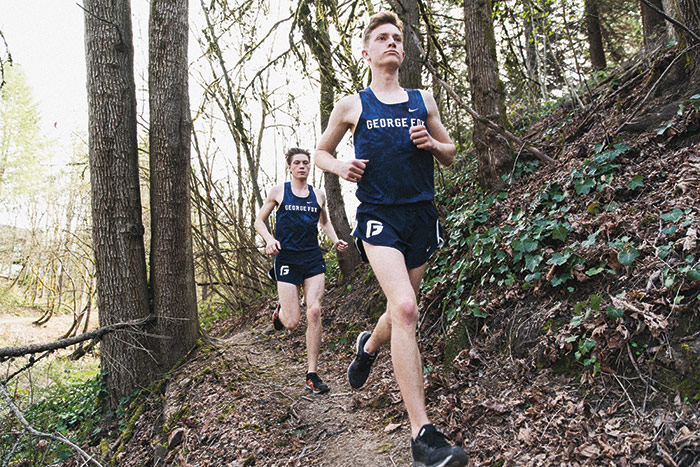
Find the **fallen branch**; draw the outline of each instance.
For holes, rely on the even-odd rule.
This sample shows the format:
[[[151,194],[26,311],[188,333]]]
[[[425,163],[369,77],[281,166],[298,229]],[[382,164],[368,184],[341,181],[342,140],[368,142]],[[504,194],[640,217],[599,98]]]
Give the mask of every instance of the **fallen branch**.
[[[432,65],[427,58],[427,54],[421,45],[416,32],[413,28],[409,28],[414,42],[421,54],[425,57],[423,63],[436,81],[440,84],[455,101],[462,108],[475,120],[485,125],[508,140],[523,148],[526,151],[532,154],[545,163],[549,165],[555,165],[556,161],[504,128],[490,120],[480,115],[466,103],[462,99],[445,81],[440,78]]]
[[[121,329],[142,326],[154,318],[149,317],[128,322],[124,322],[106,326],[97,329],[80,335],[47,343],[33,344],[24,346],[0,348],[0,361],[10,358],[31,354],[62,349],[81,342],[93,339],[100,339],[107,334]]]
[[[79,454],[85,460],[99,467],[103,467],[100,463],[81,448],[63,436],[40,432],[33,428],[24,417],[22,413],[19,409],[13,402],[4,385],[0,385],[0,393],[8,406],[18,420],[25,428],[28,433],[34,436],[59,442],[67,445]]]

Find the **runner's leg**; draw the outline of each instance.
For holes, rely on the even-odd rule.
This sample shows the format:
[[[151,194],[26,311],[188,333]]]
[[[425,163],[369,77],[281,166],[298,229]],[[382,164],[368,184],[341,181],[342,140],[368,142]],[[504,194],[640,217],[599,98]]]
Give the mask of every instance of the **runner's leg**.
[[[278,281],[277,284],[278,294],[280,306],[279,319],[287,329],[293,329],[298,326],[300,319],[299,290],[299,286],[290,283]]]
[[[394,248],[365,244],[365,250],[376,277],[387,299],[388,317],[383,322],[378,332],[385,339],[387,324],[390,328],[392,363],[398,384],[410,419],[412,435],[414,439],[423,425],[430,423],[425,410],[424,387],[421,358],[416,340],[416,328],[418,317],[415,283],[419,284],[424,267],[413,269],[410,275],[406,267],[403,254]]]
[[[306,337],[308,364],[308,372],[313,373],[317,372],[318,359],[320,348],[322,335],[321,312],[321,302],[324,291],[325,283],[325,274],[321,273],[304,280],[303,287],[306,304],[306,310],[307,324]]]

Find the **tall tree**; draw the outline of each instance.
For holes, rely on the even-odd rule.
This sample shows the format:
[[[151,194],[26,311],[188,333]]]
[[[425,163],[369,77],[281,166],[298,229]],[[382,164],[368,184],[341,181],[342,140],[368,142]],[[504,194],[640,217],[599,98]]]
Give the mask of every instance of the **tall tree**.
[[[466,63],[467,62],[471,93],[474,110],[480,115],[489,119],[503,128],[510,128],[506,114],[504,88],[498,76],[498,67],[494,29],[493,25],[491,0],[464,0],[464,7]],[[502,185],[501,175],[509,173],[513,160],[508,142],[495,131],[479,121],[475,121],[473,133],[473,137],[478,163],[479,182],[484,189],[495,189]]]
[[[588,39],[591,64],[594,70],[603,70],[607,67],[603,43],[598,4],[598,0],[585,0],[584,13],[584,20]]]
[[[678,42],[681,49],[688,48],[688,58],[685,62],[685,72],[689,82],[689,89],[691,93],[700,91],[700,3],[696,0],[677,0],[676,5],[678,9],[680,20],[684,27],[676,27],[676,34],[678,38]]]
[[[666,39],[666,27],[664,17],[662,13],[664,9],[662,0],[648,0],[648,3],[640,0],[641,15],[642,21],[644,46],[647,51],[651,51],[664,43]]]
[[[161,373],[167,372],[195,344],[199,334],[192,248],[192,233],[190,212],[190,148],[192,127],[189,108],[187,49],[188,43],[188,0],[152,0],[149,24],[149,98],[150,120],[149,143],[150,166],[151,238],[150,282],[154,311],[157,317],[157,334],[161,336],[158,355]]]
[[[89,154],[91,182],[93,237],[100,325],[105,326],[120,322],[150,317],[146,283],[146,271],[138,169],[135,85],[134,81],[131,13],[129,0],[86,0],[84,4],[87,75]],[[153,362],[149,353],[151,345],[146,335],[126,331],[106,335],[101,344],[101,362],[112,407],[116,406],[121,399],[149,382],[153,371]]]
[[[329,9],[325,2],[314,2],[310,0],[301,0],[297,14],[296,20],[302,31],[304,39],[318,63],[320,72],[321,92],[320,116],[321,122],[321,130],[325,131],[335,99],[335,91],[339,86],[334,72],[331,39],[330,39],[328,18],[337,16],[333,10],[336,2],[329,2],[333,8]],[[324,173],[324,187],[327,194],[327,199],[329,215],[339,238],[351,243],[351,229],[346,212],[338,176],[331,173]],[[349,248],[344,252],[338,254],[338,260],[343,278],[347,278],[361,261],[359,254],[355,248]],[[316,3],[313,10],[311,6]]]
[[[421,55],[418,49],[418,43],[407,36],[404,40],[404,46],[405,58],[399,71],[399,80],[402,87],[409,88],[422,88],[422,72]],[[414,32],[420,37],[420,12],[418,0],[390,0],[394,9],[404,23],[405,36]]]

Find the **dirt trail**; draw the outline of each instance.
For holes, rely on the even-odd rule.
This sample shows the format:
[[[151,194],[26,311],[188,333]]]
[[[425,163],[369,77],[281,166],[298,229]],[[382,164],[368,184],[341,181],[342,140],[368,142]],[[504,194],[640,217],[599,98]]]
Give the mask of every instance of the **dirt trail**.
[[[410,444],[408,423],[394,424],[383,422],[385,413],[364,406],[373,404],[372,381],[362,390],[352,390],[347,382],[345,370],[353,356],[334,356],[328,353],[321,360],[319,373],[331,388],[329,394],[315,395],[303,387],[303,380],[306,369],[305,355],[294,355],[284,347],[291,346],[297,352],[302,353],[304,348],[296,349],[299,330],[269,334],[252,329],[239,332],[232,340],[240,344],[230,348],[229,352],[246,354],[252,364],[260,366],[273,364],[275,377],[258,380],[257,384],[261,393],[282,393],[291,401],[289,427],[301,433],[301,445],[289,452],[287,459],[278,459],[277,465],[298,465],[376,467],[410,465]],[[343,357],[347,361],[343,367]],[[390,433],[384,430],[389,427]]]
[[[305,321],[294,331],[270,332],[268,319],[263,318],[251,327],[235,328],[219,333],[221,340],[215,345],[202,347],[170,378],[163,398],[149,404],[134,428],[132,437],[117,456],[116,461],[119,466],[165,465],[202,466],[280,466],[387,467],[411,465],[409,426],[391,372],[389,357],[379,359],[367,384],[362,390],[351,390],[346,380],[346,369],[352,358],[347,345],[331,351],[328,341],[324,341],[318,372],[331,388],[330,394],[314,395],[304,387],[306,367]]]

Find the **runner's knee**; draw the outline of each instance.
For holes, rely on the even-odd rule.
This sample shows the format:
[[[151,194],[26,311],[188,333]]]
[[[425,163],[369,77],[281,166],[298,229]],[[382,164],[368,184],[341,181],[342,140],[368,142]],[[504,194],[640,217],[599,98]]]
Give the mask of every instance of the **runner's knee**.
[[[320,320],[321,316],[321,309],[320,304],[315,304],[308,307],[307,308],[306,313],[308,322],[316,322]]]
[[[402,301],[396,306],[392,312],[391,320],[392,326],[414,326],[417,322],[419,313],[415,301],[409,299]]]

